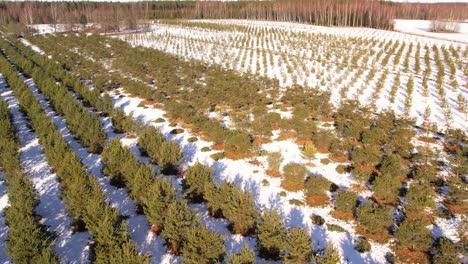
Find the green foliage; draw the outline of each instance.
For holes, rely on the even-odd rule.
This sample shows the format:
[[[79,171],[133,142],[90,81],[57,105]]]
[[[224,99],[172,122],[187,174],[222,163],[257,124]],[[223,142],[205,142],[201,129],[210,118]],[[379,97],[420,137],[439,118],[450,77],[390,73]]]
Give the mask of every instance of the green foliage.
[[[283,158],[280,152],[270,152],[272,153],[268,153],[267,161],[268,163],[268,169],[271,170],[275,171],[279,171],[281,163],[283,160]]]
[[[144,128],[144,130],[139,134],[138,141],[138,145],[148,156],[152,158],[152,161],[157,164],[158,164],[160,155],[160,150],[164,141],[164,138],[160,131],[155,128],[156,127],[151,126],[148,126]]]
[[[201,226],[192,227],[187,230],[186,241],[181,251],[184,257],[183,263],[195,264],[204,263],[219,263],[223,261],[225,255],[224,244],[224,240],[223,236],[216,233],[208,230],[204,225],[199,225]]]
[[[358,197],[356,193],[350,191],[346,191],[339,189],[336,191],[335,204],[335,210],[345,212],[353,211],[358,202]]]
[[[310,236],[306,230],[301,228],[295,228],[288,229],[285,244],[285,252],[283,258],[284,263],[309,263],[311,259],[312,253],[313,243]]]
[[[283,167],[283,181],[282,186],[286,189],[292,191],[297,191],[301,189],[302,189],[307,171],[307,169],[304,165],[296,163],[289,163]]]
[[[383,174],[376,177],[372,184],[372,189],[374,192],[374,196],[383,202],[387,204],[392,204],[396,202],[398,198],[399,192],[401,185],[400,181],[398,177],[387,174]]]
[[[255,261],[255,252],[251,249],[249,248],[247,244],[244,244],[244,245],[241,250],[241,251],[236,254],[229,254],[227,259],[226,262],[228,264],[253,264]]]
[[[405,207],[407,211],[419,212],[423,212],[427,206],[432,209],[436,206],[434,199],[436,194],[431,186],[427,184],[416,183],[411,185],[410,186],[406,194],[406,198],[407,204]]]
[[[234,234],[248,234],[253,232],[258,216],[253,197],[251,193],[243,191],[240,186],[231,184],[226,182],[223,182],[220,187],[216,187],[212,182],[205,185],[205,192],[204,197],[208,204],[208,208],[212,216],[220,217],[223,216],[232,222],[231,229]]]
[[[164,170],[162,171],[167,170],[171,171],[174,167],[182,162],[184,157],[181,149],[178,144],[173,141],[165,141],[162,145],[159,152],[158,162],[157,164]]]
[[[358,162],[368,164],[374,164],[374,165],[380,162],[381,153],[380,151],[380,147],[374,146],[369,146],[365,145],[362,147],[356,147],[353,151],[351,157],[353,162]]]
[[[435,252],[432,258],[432,262],[434,263],[455,264],[460,263],[459,254],[457,250],[456,245],[448,239],[444,237],[442,237],[437,240],[437,242],[435,246]]]
[[[362,253],[367,252],[371,250],[371,245],[366,238],[362,237],[359,237],[356,242],[355,249],[356,250]]]
[[[403,247],[409,248],[411,250],[422,251],[426,251],[432,244],[432,235],[430,231],[426,228],[427,222],[421,219],[415,219],[411,220],[405,219],[400,225],[398,230],[396,231],[395,236],[398,242],[398,246]]]
[[[172,181],[168,179],[164,178],[156,178],[155,182],[148,187],[147,191],[147,195],[143,197],[143,209],[148,220],[153,227],[153,231],[154,230],[158,232],[164,228],[165,219],[168,206],[175,202],[176,196],[177,191],[173,188]]]
[[[341,262],[341,258],[338,251],[330,244],[327,244],[325,250],[322,251],[318,253],[315,257],[315,259],[318,264],[334,264],[339,263]]]
[[[356,212],[357,220],[369,234],[374,235],[379,235],[383,233],[387,233],[389,226],[393,223],[392,214],[392,208],[388,207],[382,206],[370,200],[369,200],[362,204],[358,207]]]
[[[203,195],[205,189],[205,185],[208,183],[213,182],[214,178],[213,177],[213,173],[214,171],[207,166],[203,165],[197,161],[193,166],[189,167],[186,172],[184,180],[182,182],[182,186],[187,192],[186,194],[191,202],[200,202],[204,200]]]
[[[383,160],[380,169],[381,173],[395,178],[399,177],[406,176],[407,172],[406,165],[405,167],[404,162],[401,158],[401,157],[395,154],[391,154],[393,155],[386,156]]]
[[[225,157],[223,152],[216,152],[218,153],[211,154],[210,157],[211,158],[216,161],[223,159]]]
[[[306,197],[321,196],[326,195],[327,190],[328,191],[332,191],[332,190],[335,186],[333,183],[324,177],[317,177],[314,175],[310,175],[306,181],[305,188],[305,193]]]
[[[337,166],[335,170],[340,174],[342,174],[346,173],[347,169],[347,166],[345,165],[341,165],[341,164]]]
[[[324,218],[319,215],[313,214],[311,217],[311,219],[313,224],[322,226],[325,222]]]
[[[258,238],[257,242],[259,252],[259,256],[266,259],[279,260],[280,258],[281,251],[285,244],[286,232],[282,220],[277,211],[272,210],[270,211],[264,211],[262,216],[257,226],[257,234]]]
[[[249,153],[252,147],[252,140],[250,136],[246,134],[242,133],[235,133],[227,138],[225,144],[224,148],[225,152],[235,155],[244,155]]]
[[[177,199],[172,202],[167,208],[165,215],[164,224],[164,228],[161,233],[161,236],[166,239],[169,248],[172,253],[177,255],[181,253],[188,234],[192,228],[199,228],[199,221],[184,201]],[[190,246],[196,246],[195,244]]]
[[[338,232],[342,233],[345,232],[345,229],[342,227],[338,225],[332,224],[327,224],[327,229],[330,231]]]

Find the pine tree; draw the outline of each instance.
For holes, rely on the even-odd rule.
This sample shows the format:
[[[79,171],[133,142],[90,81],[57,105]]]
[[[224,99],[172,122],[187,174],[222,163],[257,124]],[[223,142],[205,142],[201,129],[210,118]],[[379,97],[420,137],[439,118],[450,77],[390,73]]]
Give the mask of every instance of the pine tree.
[[[406,168],[403,163],[405,163],[404,162],[400,156],[395,154],[393,154],[384,158],[382,162],[380,170],[382,174],[385,174],[394,177],[402,177],[406,176],[407,172]]]
[[[262,216],[257,226],[257,234],[258,238],[257,243],[259,252],[259,256],[266,259],[279,260],[280,258],[281,251],[284,247],[284,243],[286,236],[286,231],[283,224],[282,220],[279,215],[277,211],[272,210],[270,211],[264,211]]]
[[[180,164],[183,160],[183,153],[178,144],[172,141],[165,141],[159,150],[158,159],[158,164],[163,170],[162,172],[165,174],[170,174],[174,173],[174,169],[176,165]]]
[[[165,178],[160,177],[155,180],[153,184],[149,185],[146,191],[146,195],[142,197],[143,205],[143,209],[148,220],[152,226],[152,230],[157,233],[158,233],[164,228],[165,218],[169,206],[175,202],[176,196],[177,191],[173,188],[172,181]]]
[[[335,202],[335,210],[341,212],[350,214],[351,217],[353,212],[353,211],[359,201],[356,193],[349,191],[345,191],[340,189],[336,191]]]
[[[179,199],[175,199],[168,207],[165,213],[164,227],[160,235],[167,240],[167,244],[169,249],[173,254],[178,255],[180,254],[190,228],[199,226],[199,221],[194,213],[193,213],[185,202]]]
[[[422,219],[416,219],[412,220],[406,219],[400,224],[399,228],[395,234],[395,238],[396,238],[398,242],[398,246],[408,248],[414,251],[424,251],[428,250],[432,243],[432,235],[430,231],[426,228],[427,222]]]
[[[226,261],[227,264],[254,264],[255,260],[255,254],[253,250],[249,248],[247,244],[244,244],[244,245],[241,250],[241,251],[236,254],[234,254],[230,253]]]
[[[191,202],[202,202],[204,199],[204,193],[206,184],[214,181],[213,175],[214,171],[207,166],[202,165],[202,164],[198,162],[189,168],[185,174],[185,178],[182,182],[182,187],[187,191],[187,195]]]
[[[285,244],[285,254],[283,258],[284,263],[309,263],[311,259],[312,253],[313,243],[310,236],[306,230],[302,228],[295,227],[288,230],[286,239]]]
[[[460,263],[459,254],[457,250],[456,245],[448,239],[444,237],[440,237],[442,238],[439,238],[435,246],[435,252],[432,258],[432,263],[437,264],[435,263],[454,264]]]
[[[152,158],[153,163],[159,164],[160,160],[159,159],[159,155],[161,147],[164,142],[164,138],[162,134],[153,126],[148,126],[144,128],[144,130],[140,134],[138,138],[138,144],[141,149],[145,151],[148,156]]]
[[[371,200],[369,200],[362,204],[358,207],[356,212],[357,220],[367,233],[371,235],[382,235],[386,234],[389,227],[393,222],[392,215],[392,208],[379,205]]]
[[[305,177],[307,173],[307,168],[303,165],[296,163],[292,163],[285,165],[283,168],[283,179],[281,185],[284,188],[289,191],[298,191],[304,188],[304,183]]]
[[[376,177],[372,184],[372,189],[374,192],[374,196],[382,202],[386,204],[393,204],[397,201],[401,184],[399,178],[388,174],[383,174]]]
[[[229,196],[225,197],[225,203],[223,207],[223,214],[228,220],[232,222],[232,232],[235,234],[240,234],[245,235],[253,232],[256,222],[258,218],[258,214],[252,194],[241,189],[240,185],[232,185],[231,192]]]
[[[317,264],[332,264],[341,263],[341,258],[339,253],[331,244],[327,244],[325,250],[324,250],[321,252],[315,257],[316,261]]]
[[[191,264],[205,263],[210,264],[220,263],[223,261],[225,254],[224,244],[224,240],[223,236],[216,233],[207,229],[204,225],[199,225],[201,226],[192,227],[187,230],[186,236],[186,240],[184,241],[184,245],[181,252],[184,257],[184,263]]]

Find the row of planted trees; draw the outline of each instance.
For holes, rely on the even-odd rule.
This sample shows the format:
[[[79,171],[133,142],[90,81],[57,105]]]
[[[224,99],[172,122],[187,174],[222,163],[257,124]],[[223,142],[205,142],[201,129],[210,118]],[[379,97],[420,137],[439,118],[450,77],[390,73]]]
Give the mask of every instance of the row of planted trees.
[[[103,172],[111,177],[111,182],[116,185],[125,186],[129,189],[129,195],[133,199],[152,225],[152,230],[166,239],[170,251],[175,254],[183,254],[185,262],[193,263],[221,261],[224,257],[223,237],[207,229],[189,208],[184,200],[176,197],[177,191],[173,188],[171,180],[161,177],[155,177],[155,172],[145,164],[140,163],[128,147],[122,147],[119,139],[113,139],[104,150],[102,154],[104,166]],[[184,183],[184,189],[188,190],[186,195],[192,203],[204,201],[204,193],[208,194],[210,212],[213,216],[226,218],[232,222],[232,233],[245,235],[255,233],[258,228],[264,236],[270,237],[262,233],[271,229],[261,225],[256,228],[256,224],[260,221],[279,221],[281,225],[282,235],[277,238],[286,239],[291,242],[275,246],[282,250],[272,254],[267,252],[261,253],[263,257],[277,259],[281,257],[292,262],[310,260],[312,256],[312,245],[308,233],[304,230],[297,228],[292,229],[290,234],[284,228],[278,214],[274,213],[275,220],[268,220],[272,213],[262,218],[255,207],[253,197],[238,186],[224,182],[219,188],[215,185],[212,170],[198,163],[187,170],[187,179]],[[182,161],[183,154],[173,141],[165,141],[161,133],[151,126],[144,129],[139,136],[138,143],[142,152],[150,156],[153,162],[157,164],[164,170],[170,169]],[[238,254],[228,256],[228,262],[237,263],[254,263],[254,252],[245,248]],[[326,250],[315,253],[318,261],[339,260],[339,255],[329,246]],[[302,243],[298,250],[295,246],[296,242]],[[266,237],[264,243],[270,243]]]
[[[6,237],[6,247],[8,256],[16,263],[59,263],[52,250],[53,242],[52,235],[45,230],[45,227],[40,224],[41,216],[36,214],[34,211],[39,202],[37,195],[31,182],[21,168],[19,156],[19,147],[15,135],[15,130],[10,112],[6,101],[0,100],[0,167],[3,174],[8,185],[7,189],[9,206],[5,210],[4,215],[5,223],[8,227],[8,233]]]
[[[306,126],[299,126],[297,135],[312,136],[314,144],[329,152],[332,160],[341,161],[352,160],[352,166],[345,169],[351,171],[363,184],[369,182],[374,194],[373,200],[362,204],[357,210],[351,198],[346,200],[343,212],[348,213],[352,211],[360,224],[362,233],[373,239],[379,239],[382,235],[386,236],[390,227],[395,227],[391,214],[393,205],[400,202],[400,190],[404,190],[401,181],[406,181],[407,174],[411,180],[418,170],[423,171],[416,177],[429,178],[433,177],[444,186],[448,186],[450,191],[445,198],[447,208],[457,214],[456,204],[463,205],[460,194],[460,189],[455,177],[442,181],[432,172],[427,174],[419,166],[424,159],[435,161],[434,155],[430,158],[417,154],[413,150],[413,146],[409,143],[414,136],[411,122],[398,119],[390,114],[383,114],[376,118],[372,118],[370,113],[354,104],[346,104],[329,119],[334,121],[335,132],[315,131],[312,121]],[[415,247],[408,243],[408,236],[415,232],[423,240],[422,245],[432,245],[432,237],[422,228],[425,222],[419,222],[415,225],[411,226],[408,221],[394,223],[400,228],[400,232],[390,229],[391,233],[401,241],[400,249],[415,254],[423,253],[423,260],[430,256],[426,253],[428,247]],[[306,97],[298,86],[297,89],[291,89],[284,98],[284,102],[296,106],[293,114],[302,120],[306,119],[310,113],[307,109],[313,109],[315,113],[329,111],[324,107],[310,108],[317,105],[306,100],[314,97],[312,93]],[[412,219],[411,211],[422,212],[421,208],[428,207],[419,194],[423,191],[427,193],[427,201],[433,200],[435,187],[434,183],[422,187],[422,182],[414,182],[414,189],[409,188],[407,196],[408,200],[407,208],[417,208],[412,210],[406,209],[405,214],[408,219]],[[450,152],[456,159],[463,160],[466,155],[466,148],[463,148],[463,133],[451,132],[446,138],[449,143],[460,151]],[[329,182],[317,177],[309,177],[310,185],[324,186],[317,189],[318,195],[324,195],[333,185]],[[466,166],[466,162],[456,161],[456,171],[463,171]],[[342,198],[338,199],[336,203],[337,208],[341,208]],[[297,177],[300,184],[304,184],[304,173],[302,177]],[[312,187],[310,194],[317,196]],[[317,184],[312,181],[324,182]],[[435,249],[440,244],[435,243]],[[276,122],[277,126],[281,118]],[[424,152],[418,149],[418,153]],[[411,162],[412,166],[408,167]]]
[[[93,236],[92,257],[96,263],[106,263],[110,261],[114,263],[125,263],[134,262],[142,263],[150,261],[148,256],[141,256],[137,254],[136,245],[130,242],[129,235],[126,229],[126,225],[118,211],[108,204],[96,178],[88,173],[80,160],[61,136],[53,122],[49,119],[41,105],[32,92],[18,75],[16,70],[3,55],[0,59],[0,69],[19,102],[21,110],[27,114],[43,148],[48,163],[54,168],[60,181],[62,193],[62,199],[71,217],[76,220],[75,227],[78,230],[86,228]]]

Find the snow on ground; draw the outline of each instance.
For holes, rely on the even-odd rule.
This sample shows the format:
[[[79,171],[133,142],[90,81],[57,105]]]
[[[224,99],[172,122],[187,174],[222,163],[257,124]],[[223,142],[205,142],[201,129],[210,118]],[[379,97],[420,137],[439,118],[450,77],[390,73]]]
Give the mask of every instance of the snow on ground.
[[[394,30],[404,33],[427,37],[437,39],[455,41],[466,43],[468,43],[468,22],[452,22],[454,23],[446,22],[438,22],[441,23],[447,23],[449,27],[453,29],[454,33],[443,33],[431,32],[432,26],[432,21],[426,20],[414,20],[394,19]]]
[[[154,235],[150,230],[150,226],[147,220],[144,216],[136,214],[136,206],[128,196],[126,188],[116,188],[110,184],[110,178],[103,175],[101,170],[103,166],[100,155],[89,153],[87,149],[82,147],[79,141],[75,140],[73,135],[66,126],[65,118],[57,115],[48,102],[45,96],[41,94],[31,79],[24,81],[40,102],[49,118],[52,120],[67,143],[71,146],[73,150],[80,158],[83,164],[87,167],[88,171],[98,179],[100,186],[106,195],[111,206],[118,209],[122,215],[127,217],[128,228],[131,238],[138,246],[139,252],[144,253],[149,252],[152,256],[152,263],[179,263],[181,258],[168,254],[164,245],[164,240],[160,237]],[[116,137],[112,130],[112,126],[110,120],[106,117],[104,128],[106,131],[109,139]]]
[[[4,219],[4,211],[9,205],[8,199],[6,182],[4,178],[4,174],[0,172],[0,263],[11,263],[10,259],[6,253],[6,246],[5,241],[7,236],[8,230],[8,226],[6,226]],[[1,73],[0,74],[0,90],[4,90],[6,83]]]
[[[24,172],[28,174],[39,196],[40,202],[35,211],[43,218],[41,223],[48,227],[48,230],[57,235],[54,250],[56,254],[63,262],[70,263],[88,263],[89,253],[88,241],[91,237],[90,232],[85,232],[73,234],[71,228],[72,220],[68,215],[65,206],[60,198],[61,192],[59,183],[56,174],[51,172],[51,168],[48,164],[44,155],[42,146],[40,145],[36,134],[28,128],[28,121],[26,117],[20,110],[18,101],[14,96],[11,90],[1,89],[1,93],[0,97],[9,104],[20,145],[20,160]]]
[[[283,190],[280,186],[280,179],[267,176],[264,165],[258,166],[251,164],[246,160],[233,160],[223,159],[216,162],[209,156],[217,151],[200,152],[202,147],[210,147],[212,143],[200,139],[195,142],[188,142],[188,138],[194,136],[187,130],[180,134],[174,135],[169,133],[175,127],[170,127],[168,121],[161,123],[152,122],[159,117],[164,117],[165,112],[160,109],[138,106],[142,99],[125,96],[121,97],[114,94],[110,94],[114,101],[115,106],[121,108],[127,113],[132,113],[136,119],[148,125],[152,125],[160,129],[167,139],[176,141],[184,149],[185,161],[181,166],[188,166],[193,164],[197,161],[209,166],[215,170],[215,177],[217,181],[226,180],[238,184],[245,190],[253,193],[257,206],[261,209],[276,209],[281,213],[287,227],[301,226],[308,230],[315,244],[315,249],[323,248],[328,241],[334,244],[341,253],[343,259],[353,263],[385,263],[385,254],[390,251],[389,246],[373,243],[371,252],[361,254],[354,250],[354,240],[357,236],[353,228],[353,222],[340,221],[330,216],[331,206],[321,208],[317,207],[300,206],[290,205],[289,200],[293,198],[298,199],[304,199],[302,192],[294,193],[288,191],[286,197],[278,196]],[[298,146],[292,142],[283,141],[278,143],[274,143],[263,145],[267,150],[283,150],[284,163],[293,162],[306,163],[299,153]],[[309,168],[310,173],[322,175],[333,180],[338,186],[347,187],[352,182],[349,176],[341,176],[332,170],[333,166],[327,167],[320,166]],[[343,233],[328,231],[325,226],[319,226],[312,224],[310,217],[313,213],[323,217],[327,223],[340,225],[347,231]],[[269,180],[269,186],[262,186],[263,179]],[[281,143],[287,146],[282,148]],[[236,244],[236,248],[242,245]]]
[[[193,20],[191,25],[179,25],[157,24],[152,27],[152,31],[147,33],[122,35],[116,36],[136,46],[150,47],[188,59],[195,59],[210,64],[216,64],[245,73],[277,79],[282,88],[296,83],[305,86],[314,87],[331,92],[331,103],[338,106],[343,99],[354,99],[365,105],[373,107],[376,111],[391,110],[402,116],[415,118],[418,124],[423,123],[425,108],[431,108],[431,114],[429,119],[441,128],[449,127],[467,129],[468,114],[464,113],[458,102],[459,96],[468,101],[468,80],[464,73],[468,62],[464,55],[468,49],[468,45],[449,41],[391,31],[363,28],[328,27],[282,22],[239,20]],[[205,22],[230,26],[240,26],[240,28],[227,30],[215,30],[195,25]],[[440,58],[445,71],[441,90],[437,88],[438,67],[436,63],[436,57]],[[431,68],[426,94],[423,84],[423,73]],[[407,83],[411,76],[414,81],[414,89],[411,95],[407,93]],[[387,74],[382,86],[377,91],[377,84],[386,70]],[[401,82],[392,95],[393,85],[399,75]],[[450,66],[455,66],[455,73],[449,73]],[[416,60],[420,63],[419,70],[415,69]],[[429,57],[429,65],[425,60],[426,52]],[[407,98],[412,102],[406,107]],[[462,34],[468,40],[468,34]],[[417,54],[417,45],[421,46]],[[395,55],[401,50],[400,56]],[[443,52],[446,48],[447,54]]]

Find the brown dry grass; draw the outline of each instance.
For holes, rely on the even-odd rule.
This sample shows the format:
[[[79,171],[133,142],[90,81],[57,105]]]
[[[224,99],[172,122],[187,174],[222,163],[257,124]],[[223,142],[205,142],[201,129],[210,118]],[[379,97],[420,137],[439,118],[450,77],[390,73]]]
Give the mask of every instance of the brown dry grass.
[[[328,196],[324,195],[320,195],[318,196],[311,196],[306,198],[306,203],[311,206],[324,206],[329,204],[330,203],[330,199]]]
[[[436,143],[437,141],[437,140],[431,137],[423,136],[419,137],[418,136],[418,140],[423,142],[430,143]]]
[[[343,154],[344,155],[336,156],[330,156],[329,159],[335,162],[343,163],[349,161],[349,159],[347,155]]]
[[[263,144],[271,143],[272,142],[270,138],[264,137],[255,137],[253,141],[254,143]]]
[[[288,191],[295,192],[302,190],[305,188],[305,184],[303,182],[299,183],[292,182],[284,180],[282,180],[281,185],[284,189]]]
[[[331,215],[336,218],[339,219],[347,221],[353,220],[353,212],[351,211],[347,212],[334,210],[334,211],[331,212]]]
[[[399,259],[401,263],[429,263],[429,259],[427,254],[425,252],[421,251],[413,251],[407,248],[402,248],[404,249],[397,249],[395,252]]]
[[[240,153],[234,153],[227,151],[225,151],[224,154],[226,158],[234,160],[238,160],[247,158],[251,156],[251,154],[250,152]]]
[[[351,190],[355,192],[358,192],[359,193],[367,191],[369,189],[366,186],[358,184],[352,184],[351,186]]]
[[[223,150],[224,148],[224,144],[216,144],[212,146],[212,149],[215,150]]]
[[[274,177],[276,178],[281,176],[281,173],[279,171],[275,170],[266,170],[266,174],[269,176]]]
[[[370,240],[376,241],[377,242],[382,243],[386,242],[389,238],[390,237],[387,230],[383,230],[377,234],[372,234],[367,231],[363,226],[358,225],[356,228],[356,231],[363,236]]]

